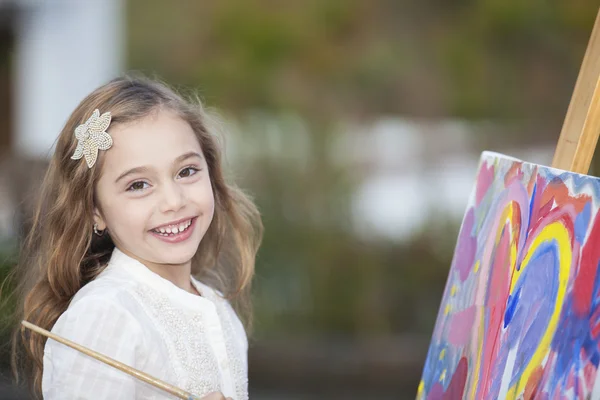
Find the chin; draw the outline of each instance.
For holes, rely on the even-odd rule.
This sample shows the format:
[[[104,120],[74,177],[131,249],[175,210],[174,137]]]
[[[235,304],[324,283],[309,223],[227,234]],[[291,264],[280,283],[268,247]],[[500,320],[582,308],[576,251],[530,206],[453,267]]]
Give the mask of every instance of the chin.
[[[196,253],[200,244],[200,240],[194,240],[196,238],[189,238],[192,239],[181,243],[158,243],[158,245],[146,243],[148,254],[152,256],[156,263],[167,264],[180,264],[188,262]]]
[[[166,257],[156,257],[164,264],[183,264],[187,263],[192,260],[192,259],[196,253],[197,248],[192,251],[175,251]],[[176,252],[178,254],[172,254]]]

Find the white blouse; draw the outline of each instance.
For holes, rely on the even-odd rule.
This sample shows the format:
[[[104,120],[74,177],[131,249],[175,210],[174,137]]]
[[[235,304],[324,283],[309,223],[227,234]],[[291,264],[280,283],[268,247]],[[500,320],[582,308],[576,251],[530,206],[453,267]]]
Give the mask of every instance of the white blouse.
[[[136,260],[115,249],[108,265],[97,277],[76,293],[68,308],[59,318],[53,328],[52,332],[110,357],[201,397],[215,391],[221,391],[225,396],[238,400],[248,400],[247,359],[248,343],[244,328],[230,304],[215,291],[192,277],[192,282],[202,297],[185,291],[152,271]],[[114,400],[119,399],[175,399],[176,397],[53,340],[48,338],[44,349],[42,387],[43,396],[45,400],[68,399]]]

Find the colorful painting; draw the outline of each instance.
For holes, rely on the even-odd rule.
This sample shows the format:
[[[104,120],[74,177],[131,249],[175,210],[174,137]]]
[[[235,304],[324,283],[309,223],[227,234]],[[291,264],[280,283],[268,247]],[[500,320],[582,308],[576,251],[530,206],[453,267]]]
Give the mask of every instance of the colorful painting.
[[[455,252],[416,399],[600,399],[600,275],[598,271],[600,259],[600,179],[523,162],[509,157],[487,152],[482,155],[476,182],[461,227]]]

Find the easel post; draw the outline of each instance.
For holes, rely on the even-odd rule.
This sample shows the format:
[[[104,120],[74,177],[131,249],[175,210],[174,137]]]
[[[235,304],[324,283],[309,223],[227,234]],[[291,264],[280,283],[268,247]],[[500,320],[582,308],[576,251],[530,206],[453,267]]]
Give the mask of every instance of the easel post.
[[[597,16],[592,33],[576,83],[574,91],[568,108],[552,163],[552,167],[583,174],[588,174],[591,163],[600,133],[600,10]]]

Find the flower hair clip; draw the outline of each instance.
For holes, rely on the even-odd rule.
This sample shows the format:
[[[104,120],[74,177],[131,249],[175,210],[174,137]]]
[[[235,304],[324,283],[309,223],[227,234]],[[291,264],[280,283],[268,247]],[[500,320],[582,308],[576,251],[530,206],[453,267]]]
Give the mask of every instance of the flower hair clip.
[[[75,136],[78,141],[76,149],[71,159],[78,160],[84,157],[89,168],[92,168],[96,162],[99,150],[107,150],[112,146],[113,142],[112,138],[106,131],[111,121],[111,113],[107,112],[101,115],[97,108],[86,122],[78,126],[75,130]]]

